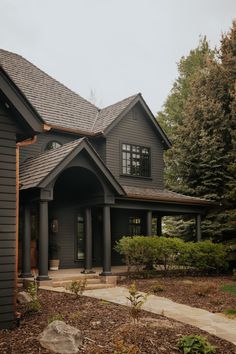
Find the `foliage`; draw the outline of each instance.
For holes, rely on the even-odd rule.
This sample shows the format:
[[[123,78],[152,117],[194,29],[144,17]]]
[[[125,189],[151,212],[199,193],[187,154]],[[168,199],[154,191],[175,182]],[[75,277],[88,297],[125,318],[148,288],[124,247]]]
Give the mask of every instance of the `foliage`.
[[[185,242],[181,239],[152,236],[135,236],[133,237],[122,237],[117,243],[115,247],[116,251],[120,253],[124,257],[124,261],[128,267],[135,266],[135,270],[139,271],[141,269],[147,264],[152,264],[157,267],[164,268],[165,274],[169,269],[177,267],[187,268],[191,267],[209,272],[217,272],[227,269],[227,254],[225,246],[221,244],[216,244],[208,240],[195,243],[193,242]]]
[[[202,224],[203,238],[212,238],[216,241],[220,241],[234,238],[236,230],[236,98],[235,90],[236,86],[236,22],[233,22],[232,27],[227,34],[223,35],[219,51],[211,51],[206,39],[201,40],[198,47],[186,57],[181,59],[178,67],[179,75],[165,104],[162,112],[158,114],[158,119],[166,125],[173,144],[172,149],[165,155],[166,171],[166,186],[176,191],[217,201],[217,205],[205,219]],[[175,224],[179,235],[189,235],[189,224],[185,225],[186,221],[175,220],[171,219],[170,224]],[[167,232],[172,235],[173,227]]]
[[[236,296],[236,284],[226,284],[221,286],[221,290],[225,291],[223,292],[228,292]]]
[[[126,344],[124,340],[122,339],[118,339],[114,341],[114,354],[136,354],[140,352],[138,347],[136,345],[132,344]]]
[[[195,294],[201,297],[205,297],[209,295],[210,294],[214,293],[217,289],[217,287],[213,284],[208,284],[204,283],[202,284],[198,283],[200,284],[195,284],[193,289]]]
[[[59,314],[56,314],[53,316],[49,318],[48,319],[48,324],[52,323],[52,322],[57,320],[62,321],[64,321],[64,316],[63,315],[58,313]]]
[[[164,286],[159,283],[160,282],[154,282],[156,283],[152,285],[151,288],[151,292],[155,294],[159,292],[163,292],[165,290]]]
[[[38,298],[37,285],[36,281],[32,282],[31,282],[28,284],[27,291],[30,295],[32,297],[32,301],[28,303],[28,307],[29,311],[36,312],[38,312],[41,308],[42,307]]]
[[[183,354],[209,354],[214,353],[216,352],[216,348],[209,343],[205,337],[198,335],[191,335],[187,336],[183,336],[178,342],[177,345],[179,349],[181,349]]]
[[[141,308],[145,302],[147,298],[148,295],[146,293],[145,295],[141,294],[137,291],[136,284],[137,283],[133,282],[129,289],[129,295],[127,298],[130,302],[130,314],[135,324],[136,323],[137,323],[139,319],[141,310]]]
[[[74,293],[77,298],[81,296],[82,296],[87,284],[87,279],[85,278],[83,279],[82,279],[78,281],[74,281],[70,284],[69,289],[70,291]]]
[[[236,319],[236,309],[228,309],[224,311],[224,314],[229,317],[234,319],[235,317]]]

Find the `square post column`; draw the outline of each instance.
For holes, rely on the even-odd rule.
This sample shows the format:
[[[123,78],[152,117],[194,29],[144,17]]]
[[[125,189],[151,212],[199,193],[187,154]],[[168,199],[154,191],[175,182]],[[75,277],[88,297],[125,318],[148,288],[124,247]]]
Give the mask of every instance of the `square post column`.
[[[150,210],[148,210],[146,216],[146,235],[148,236],[152,236],[152,211]]]
[[[107,275],[112,275],[111,270],[111,230],[110,211],[110,206],[106,205],[103,208],[103,270],[101,274],[99,275],[109,276]]]
[[[43,280],[47,280],[49,279],[48,274],[48,201],[46,200],[40,200],[39,211],[39,250],[38,271],[38,275],[37,280],[41,281]]]
[[[163,217],[159,216],[157,218],[157,236],[162,236],[162,218]]]
[[[201,214],[197,214],[196,219],[196,231],[197,241],[201,241],[202,237],[201,226]]]
[[[81,272],[84,273],[88,274],[90,273],[94,273],[94,271],[92,269],[92,221],[91,208],[85,208],[85,269]]]
[[[22,249],[22,270],[21,277],[24,278],[32,277],[33,276],[31,272],[31,219],[30,206],[29,204],[25,204],[24,209],[24,223],[23,228]]]

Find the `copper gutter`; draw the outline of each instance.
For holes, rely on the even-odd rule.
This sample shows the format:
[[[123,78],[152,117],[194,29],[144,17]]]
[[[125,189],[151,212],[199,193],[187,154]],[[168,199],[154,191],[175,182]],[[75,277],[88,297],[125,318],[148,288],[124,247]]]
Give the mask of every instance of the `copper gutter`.
[[[33,144],[37,141],[37,136],[33,136],[33,138],[29,139],[16,143],[16,236],[15,241],[16,246],[15,271],[15,289],[17,289],[17,280],[18,268],[19,248],[18,250],[19,244],[19,165],[20,147],[24,147]],[[16,293],[15,291],[14,298],[14,311],[16,318],[20,317],[16,310]]]

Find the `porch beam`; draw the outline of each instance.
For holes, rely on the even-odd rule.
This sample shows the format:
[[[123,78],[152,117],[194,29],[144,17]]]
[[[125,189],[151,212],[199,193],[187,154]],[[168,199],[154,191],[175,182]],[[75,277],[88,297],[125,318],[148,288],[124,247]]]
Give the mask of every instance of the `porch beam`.
[[[101,274],[99,274],[105,276],[112,275],[111,270],[111,230],[110,211],[110,206],[106,204],[103,208],[103,270]]]
[[[146,234],[147,236],[151,236],[152,234],[152,211],[150,210],[148,210],[146,214]]]
[[[24,207],[24,222],[23,227],[22,248],[22,269],[21,278],[28,278],[33,276],[31,272],[31,219],[30,206],[27,202]]]
[[[39,211],[39,252],[38,271],[38,275],[37,280],[41,281],[49,279],[48,274],[48,201],[46,200],[40,200]]]
[[[92,221],[91,208],[85,208],[85,269],[81,272],[84,273],[88,274],[90,273],[94,273],[94,271],[92,269]]]
[[[197,214],[196,219],[196,231],[197,241],[201,241],[202,237],[201,226],[201,218],[202,220],[201,214]]]

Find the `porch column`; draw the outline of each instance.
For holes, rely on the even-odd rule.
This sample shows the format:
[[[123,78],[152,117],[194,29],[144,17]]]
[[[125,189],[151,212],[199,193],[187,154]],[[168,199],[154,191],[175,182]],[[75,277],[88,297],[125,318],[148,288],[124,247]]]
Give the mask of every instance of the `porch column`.
[[[162,218],[163,217],[159,216],[157,218],[157,236],[162,236]]]
[[[152,236],[152,211],[150,210],[148,210],[146,216],[146,235],[148,236]]]
[[[196,231],[197,241],[201,241],[202,236],[201,227],[201,214],[197,214],[196,219]]]
[[[92,269],[92,223],[91,208],[86,208],[85,211],[85,269],[81,272],[84,273],[94,273],[94,271]]]
[[[106,276],[108,275],[112,275],[111,270],[111,231],[110,212],[110,206],[106,205],[103,208],[103,270],[101,274]]]
[[[39,211],[39,250],[38,271],[38,275],[37,280],[41,280],[40,281],[49,279],[48,274],[48,201],[44,200],[40,200]]]
[[[24,278],[32,277],[33,276],[31,272],[31,221],[30,206],[29,204],[25,204],[24,209],[24,223],[23,227],[22,248],[22,270],[21,277]]]

